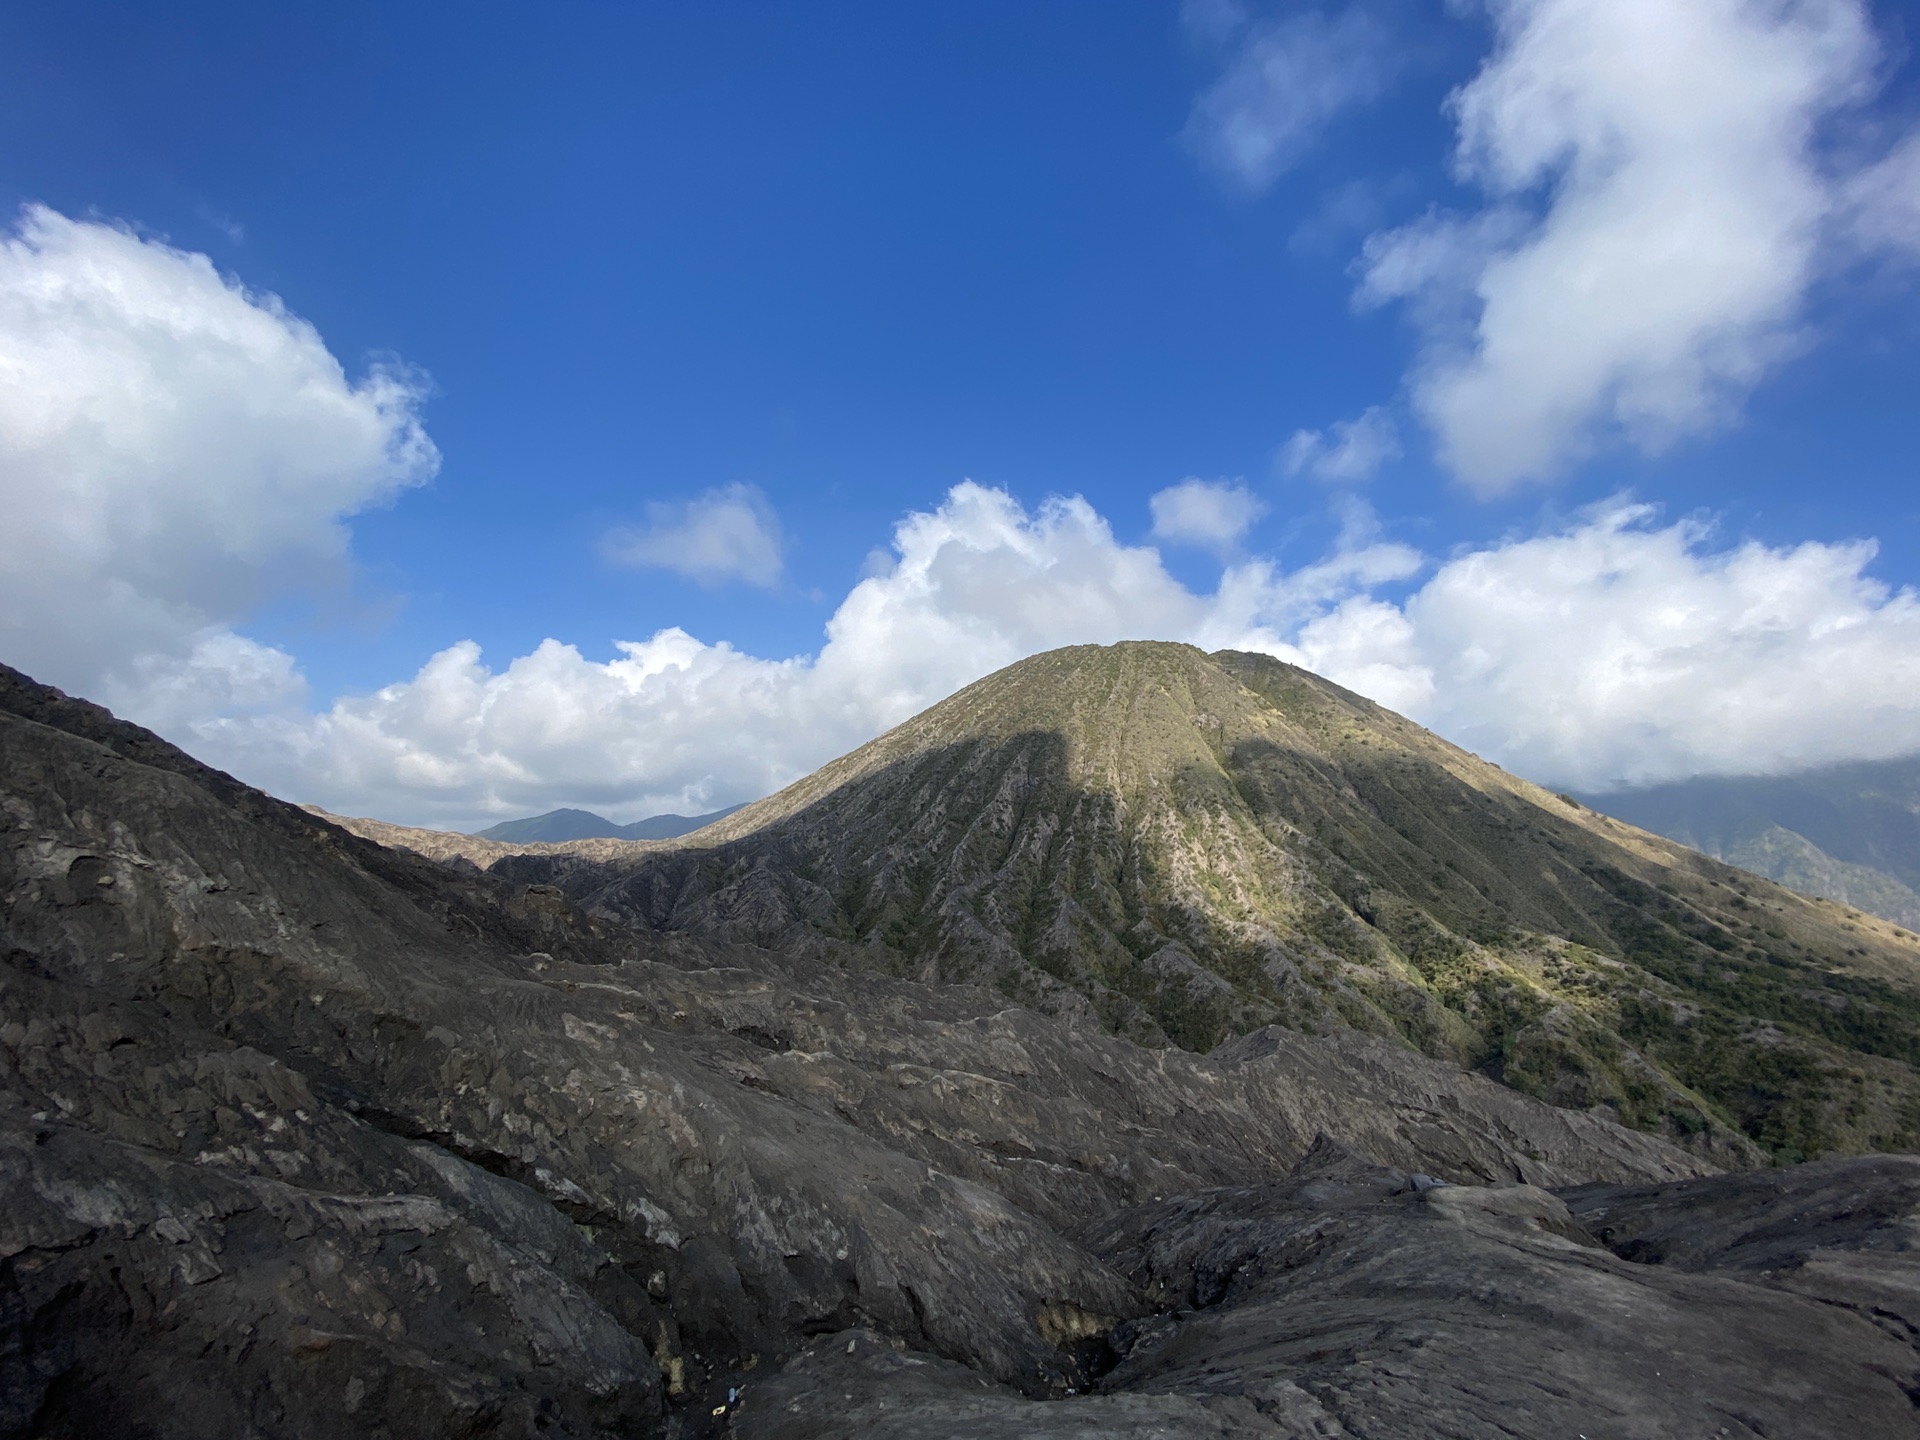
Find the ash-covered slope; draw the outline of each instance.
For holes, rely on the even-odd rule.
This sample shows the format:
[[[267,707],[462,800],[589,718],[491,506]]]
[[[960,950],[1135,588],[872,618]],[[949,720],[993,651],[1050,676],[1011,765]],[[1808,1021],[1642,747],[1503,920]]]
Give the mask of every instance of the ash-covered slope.
[[[1556,1196],[1529,1186],[1445,1187],[1321,1143],[1288,1175],[1266,1184],[1211,1190],[1101,1218],[1078,1235],[1165,1308],[1115,1332],[1121,1362],[1084,1397],[1041,1404],[863,1333],[817,1343],[745,1400],[736,1433],[754,1440],[1002,1440],[1345,1440],[1683,1439],[1694,1436],[1807,1440],[1920,1434],[1913,1333],[1920,1305],[1913,1227],[1920,1198],[1920,1158],[1886,1156],[1652,1187],[1591,1187]]]
[[[1206,1187],[1258,1184],[1286,1173],[1325,1131],[1389,1164],[1466,1184],[1670,1182],[1706,1169],[1690,1154],[1587,1114],[1557,1110],[1380,1038],[1264,1031],[1205,1055],[1143,1049],[1093,1026],[1034,1014],[985,989],[924,986],[749,949],[664,937],[585,917],[558,893],[384,849],[206,768],[140,729],[0,670],[0,1436],[700,1435],[731,1425],[738,1393],[761,1386],[812,1338],[853,1327],[1015,1395],[1058,1396],[1115,1359],[1114,1326],[1155,1314],[1160,1302],[1068,1231],[1090,1220]]]
[[[1751,1143],[1782,1157],[1920,1145],[1920,942],[1886,921],[1806,898],[1552,795],[1481,761],[1363,698],[1269,657],[1139,642],[1052,651],[991,676],[786,790],[677,845],[591,857],[556,853],[496,861],[505,874],[553,882],[605,920],[748,942],[925,980],[982,984],[1059,1014],[1086,1007],[1118,1034],[1197,1049],[1273,1022],[1312,1034],[1351,1029],[1399,1038],[1566,1107],[1605,1106],[1630,1123],[1732,1159]]]

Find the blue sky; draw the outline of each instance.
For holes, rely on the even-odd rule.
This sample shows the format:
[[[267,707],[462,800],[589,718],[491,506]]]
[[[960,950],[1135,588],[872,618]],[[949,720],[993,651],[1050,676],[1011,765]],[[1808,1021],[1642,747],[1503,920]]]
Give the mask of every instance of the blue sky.
[[[1583,21],[1569,0],[1268,6],[1088,4],[15,6],[0,15],[0,199],[15,225],[0,480],[29,511],[0,601],[0,658],[108,703],[294,799],[448,825],[579,802],[618,816],[751,798],[1028,649],[1139,633],[1264,647],[1321,669],[1544,781],[1594,785],[1920,749],[1919,499],[1919,80],[1908,58],[1913,12],[1840,0],[1612,0]],[[675,626],[701,646],[663,649],[607,664]],[[1343,423],[1380,442],[1333,459]],[[75,617],[73,594],[89,585],[119,597]],[[1565,646],[1596,658],[1558,675]]]

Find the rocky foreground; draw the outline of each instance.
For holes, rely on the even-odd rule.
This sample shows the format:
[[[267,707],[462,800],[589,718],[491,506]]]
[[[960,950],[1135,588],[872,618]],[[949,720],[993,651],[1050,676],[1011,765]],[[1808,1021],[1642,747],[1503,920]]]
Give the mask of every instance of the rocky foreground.
[[[100,710],[0,671],[0,1436],[300,1436],[1879,1436],[1920,1435],[1920,1158],[1881,1155],[1719,1175],[1704,1155],[1585,1111],[1553,1107],[1383,1034],[1258,1028],[1203,1054],[1137,1045],[1071,1008],[1047,1017],[985,987],[924,985],[780,951],[630,925],[577,908],[563,891],[386,849],[239,784]]]

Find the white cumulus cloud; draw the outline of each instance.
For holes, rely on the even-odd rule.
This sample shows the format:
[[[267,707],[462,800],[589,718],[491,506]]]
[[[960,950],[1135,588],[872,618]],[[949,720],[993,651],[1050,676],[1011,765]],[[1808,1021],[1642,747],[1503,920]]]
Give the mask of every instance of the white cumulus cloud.
[[[1221,480],[1211,481],[1190,477],[1149,497],[1154,537],[1173,543],[1196,546],[1225,552],[1234,548],[1265,512],[1266,506],[1242,482]]]
[[[81,222],[33,205],[0,244],[0,609],[0,659],[156,724],[298,696],[302,684],[290,658],[233,630],[276,586],[338,578],[348,558],[345,518],[430,477],[438,459],[417,418],[422,385],[405,370],[383,366],[352,383],[314,330],[270,295],[254,294],[216,272],[210,261],[108,224]]]
[[[1436,432],[1441,459],[1469,486],[1487,495],[1553,475],[1596,445],[1621,436],[1649,452],[1729,421],[1754,383],[1801,343],[1802,300],[1833,250],[1833,230],[1851,217],[1857,234],[1910,223],[1912,167],[1877,169],[1879,188],[1822,168],[1821,125],[1868,94],[1877,50],[1860,0],[1488,0],[1497,45],[1477,76],[1452,97],[1459,174],[1487,194],[1487,209],[1471,217],[1436,216],[1370,239],[1362,258],[1361,303],[1411,298],[1429,338],[1412,386],[1417,404]]]
[[[1201,158],[1240,187],[1253,192],[1263,191],[1303,157],[1329,124],[1345,112],[1379,98],[1398,69],[1398,59],[1387,32],[1358,7],[1330,15],[1317,10],[1249,23],[1239,8],[1206,2],[1187,6],[1188,29],[1208,42],[1233,45],[1223,73],[1195,102],[1187,127],[1187,139]]]
[[[1870,578],[1871,543],[1719,546],[1701,522],[1661,523],[1649,508],[1616,501],[1554,531],[1456,553],[1408,590],[1427,564],[1414,550],[1375,539],[1361,517],[1325,559],[1289,572],[1261,559],[1228,566],[1213,594],[1196,594],[1171,577],[1152,548],[1122,545],[1084,499],[1055,499],[1030,513],[1002,491],[963,483],[934,510],[908,515],[896,529],[889,567],[857,583],[838,608],[817,654],[769,660],[670,628],[597,661],[554,639],[496,669],[470,641],[437,654],[412,678],[310,715],[243,716],[200,723],[189,737],[196,751],[282,793],[356,813],[455,826],[577,803],[624,818],[663,809],[692,812],[767,793],[1006,663],[1058,645],[1153,637],[1272,652],[1370,696],[1515,771],[1549,784],[1598,790],[1695,774],[1768,771],[1920,751],[1920,599]]]
[[[770,792],[1000,666],[1059,645],[1151,637],[1266,648],[1333,603],[1418,568],[1419,556],[1403,546],[1367,540],[1289,575],[1262,561],[1228,568],[1215,595],[1195,595],[1168,573],[1154,548],[1123,545],[1083,498],[1055,498],[1031,513],[1002,491],[963,482],[935,510],[910,514],[896,527],[889,564],[857,583],[832,616],[818,654],[767,660],[672,629],[616,645],[617,658],[599,662],[554,639],[494,670],[470,641],[436,654],[414,677],[365,696],[343,698],[319,715],[250,716],[204,722],[192,731],[195,750],[282,793],[343,810],[411,821],[461,824],[577,803],[626,817],[661,810],[697,811]]]
[[[1434,566],[1411,548],[1382,540],[1365,504],[1342,491],[1343,535],[1324,558],[1289,571],[1262,557],[1228,564],[1210,595],[1178,582],[1152,547],[1124,545],[1086,499],[1057,497],[1029,511],[1002,490],[961,483],[934,509],[909,514],[833,614],[817,653],[767,658],[675,628],[616,644],[607,660],[556,639],[494,664],[469,640],[435,654],[410,678],[309,711],[294,658],[245,636],[244,619],[273,585],[336,573],[347,561],[345,518],[426,478],[437,458],[418,421],[419,384],[391,369],[351,382],[310,327],[191,256],[117,228],[30,209],[0,254],[0,657],[112,705],[287,797],[397,820],[461,825],[579,803],[625,818],[659,809],[698,810],[768,792],[998,667],[1057,645],[1149,637],[1266,650],[1324,673],[1537,780],[1598,789],[1700,773],[1767,770],[1920,751],[1920,598],[1871,578],[1872,544],[1719,545],[1709,528],[1617,502],[1550,532],[1463,550]],[[1225,543],[1246,516],[1230,485],[1162,491],[1155,521]],[[655,520],[697,529],[696,506],[753,498],[722,490]]]
[[[1871,542],[1770,547],[1750,542],[1715,551],[1709,531],[1695,521],[1659,526],[1647,507],[1614,502],[1566,529],[1458,554],[1401,603],[1351,595],[1299,629],[1287,654],[1533,779],[1596,790],[1709,773],[1765,773],[1846,759],[1879,758],[1920,751],[1920,599],[1910,590],[1893,591],[1865,573],[1875,551]]]
[[[708,490],[684,502],[648,502],[646,526],[621,529],[607,537],[608,556],[620,564],[668,569],[708,586],[735,579],[765,589],[778,585],[783,569],[781,527],[764,493],[756,486],[738,483]]]
[[[1334,422],[1329,432],[1300,429],[1280,448],[1279,465],[1289,475],[1305,474],[1328,483],[1360,483],[1371,479],[1382,465],[1402,455],[1397,428],[1384,407],[1371,407],[1354,419]]]

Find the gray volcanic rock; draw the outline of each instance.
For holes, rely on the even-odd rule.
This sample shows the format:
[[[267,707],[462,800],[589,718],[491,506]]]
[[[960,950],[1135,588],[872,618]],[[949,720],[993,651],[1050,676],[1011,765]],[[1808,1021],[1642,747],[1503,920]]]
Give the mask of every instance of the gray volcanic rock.
[[[1603,1250],[1560,1198],[1530,1186],[1449,1187],[1342,1156],[1328,1144],[1284,1184],[1218,1192],[1110,1218],[1082,1238],[1177,1311],[1172,1321],[1115,1337],[1133,1345],[1105,1384],[1117,1389],[1255,1395],[1270,1376],[1287,1376],[1283,1406],[1310,1394],[1329,1424],[1355,1435],[1815,1436],[1920,1434],[1920,1357],[1911,1334],[1891,1334],[1860,1315],[1736,1276],[1633,1263]]]
[[[1920,1334],[1920,1157],[1880,1155],[1723,1177],[1681,1186],[1583,1186],[1562,1192],[1574,1217],[1617,1253],[1631,1260],[1685,1270],[1753,1279],[1848,1310],[1909,1344]]]
[[[1842,1160],[1782,1189],[1830,1264],[1816,1295],[1771,1269],[1722,1263],[1746,1197],[1769,1176],[1724,1177],[1633,1191],[1586,1192],[1572,1203],[1529,1185],[1454,1186],[1368,1162],[1323,1139],[1285,1181],[1204,1192],[1112,1215],[1079,1237],[1129,1275],[1161,1310],[1117,1329],[1110,1342],[1122,1358],[1088,1396],[1036,1403],[961,1370],[858,1333],[822,1340],[746,1398],[736,1432],[749,1440],[1077,1437],[1218,1436],[1246,1440],[1398,1440],[1402,1437],[1754,1437],[1911,1436],[1920,1433],[1920,1333],[1877,1301],[1913,1282],[1920,1260],[1912,1241],[1920,1158]],[[1631,1212],[1635,1232],[1720,1228],[1720,1242],[1691,1251],[1692,1265],[1636,1263],[1602,1249],[1580,1219]],[[1878,1218],[1863,1225],[1849,1210],[1863,1200]]]
[[[0,1435],[232,1435],[525,1434],[556,1425],[558,1434],[645,1434],[662,1416],[661,1376],[643,1341],[614,1318],[622,1308],[604,1257],[562,1216],[524,1190],[446,1155],[377,1136],[319,1163],[356,1162],[363,1182],[346,1193],[111,1139],[71,1126],[34,1119],[0,1127],[0,1201],[7,1349],[0,1361]],[[242,1055],[231,1066],[198,1066],[221,1097],[282,1095],[319,1110],[294,1077]],[[268,1155],[291,1173],[305,1168],[312,1152],[304,1138]],[[375,1158],[386,1160],[388,1192],[373,1188]]]
[[[384,849],[252,790],[92,707],[0,672],[0,1435],[705,1434],[812,1337],[860,1327],[1027,1396],[1085,1389],[1114,1326],[1154,1309],[1136,1283],[1066,1233],[1071,1224],[1195,1187],[1255,1183],[1284,1172],[1323,1128],[1403,1164],[1459,1179],[1663,1183],[1710,1169],[1689,1153],[1587,1114],[1557,1110],[1380,1038],[1264,1032],[1207,1056],[1138,1048],[1083,1016],[1043,1017],[969,986],[936,989],[757,950],[635,932],[581,913],[560,893]]]
[[[1036,1402],[957,1365],[905,1349],[869,1331],[857,1330],[827,1337],[811,1345],[774,1378],[755,1388],[742,1404],[733,1431],[744,1440],[822,1440],[829,1436],[857,1440],[1164,1440],[1273,1440],[1280,1436],[1321,1436],[1325,1431],[1277,1428],[1245,1397],[1198,1397],[1181,1394],[1116,1394]]]
[[[629,1271],[622,1300],[672,1389],[695,1384],[682,1373],[689,1350],[702,1373],[775,1353],[792,1331],[868,1317],[1007,1377],[1045,1385],[1062,1364],[1028,1318],[1044,1302],[1115,1314],[1130,1304],[1125,1284],[1008,1203],[889,1150],[837,1119],[816,1117],[756,1091],[720,1065],[703,1037],[655,1031],[591,991],[580,999],[538,977],[554,958],[519,959],[460,907],[458,883],[446,887],[442,917],[353,864],[344,837],[312,822],[309,844],[245,819],[178,775],[137,766],[97,746],[8,718],[5,748],[13,844],[7,868],[7,1015],[6,1109],[22,1122],[118,1138],[156,1156],[361,1198],[420,1191],[388,1158],[396,1135],[517,1180],[595,1232],[598,1268]],[[122,1219],[38,1173],[29,1182],[76,1223],[118,1232],[166,1217]],[[174,1298],[218,1327],[245,1301],[218,1275]],[[361,1335],[379,1336],[389,1306],[377,1278],[362,1277]],[[517,904],[537,912],[552,896],[498,896],[502,930]],[[470,1267],[432,1266],[446,1284],[482,1285]],[[511,1243],[515,1229],[475,1212],[466,1218]],[[232,1072],[266,1071],[279,1082],[222,1083]],[[89,1373],[99,1348],[85,1347],[73,1362]],[[144,1174],[121,1182],[133,1194],[152,1189]],[[139,1305],[111,1301],[136,1324]],[[267,812],[289,828],[303,817]]]

